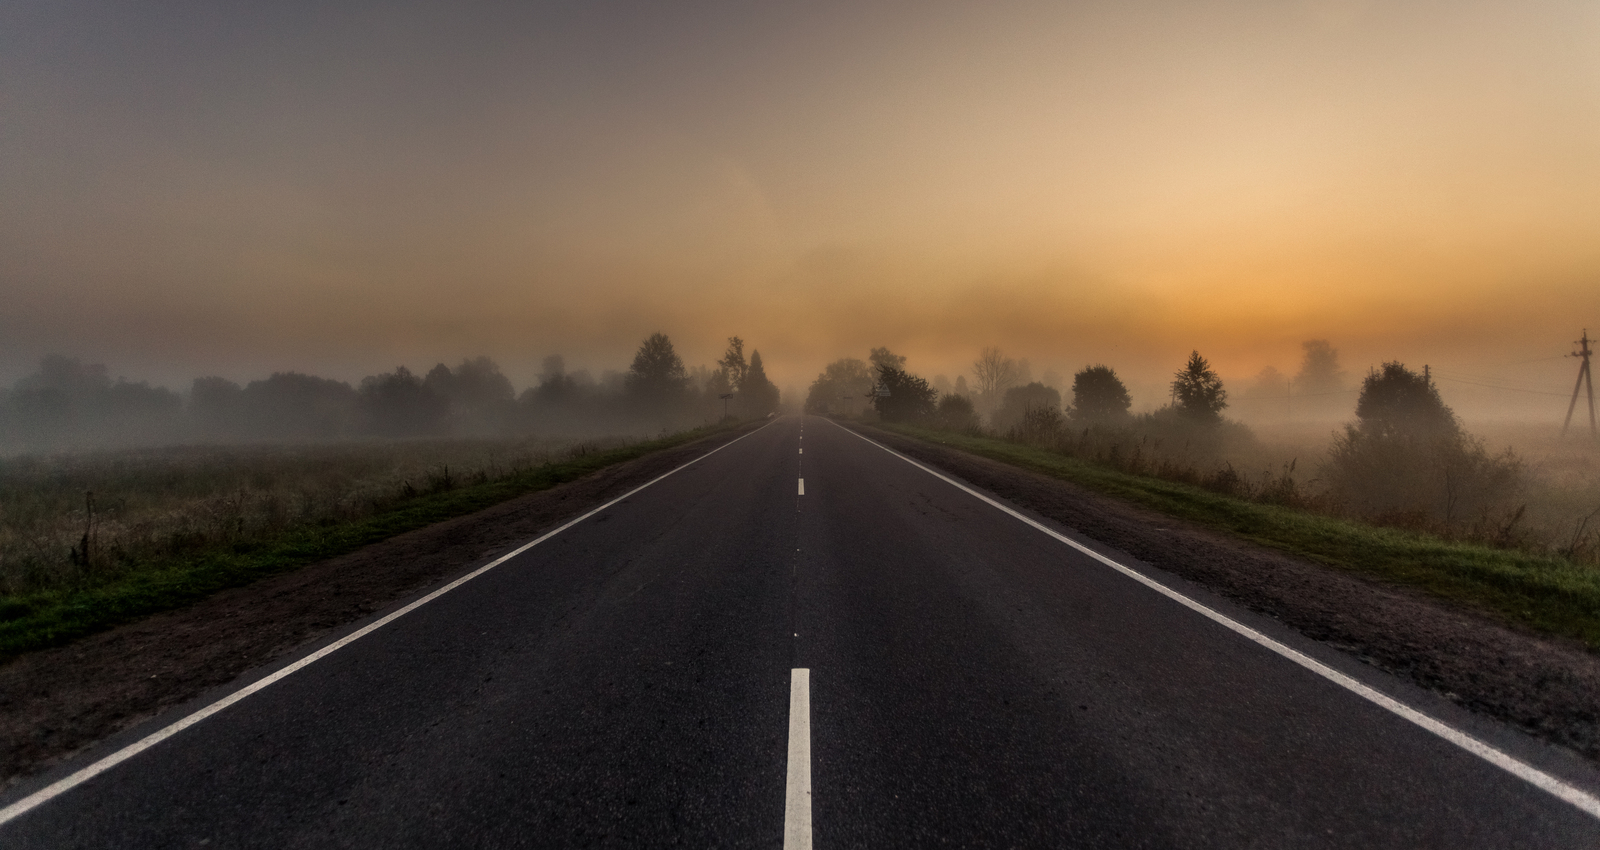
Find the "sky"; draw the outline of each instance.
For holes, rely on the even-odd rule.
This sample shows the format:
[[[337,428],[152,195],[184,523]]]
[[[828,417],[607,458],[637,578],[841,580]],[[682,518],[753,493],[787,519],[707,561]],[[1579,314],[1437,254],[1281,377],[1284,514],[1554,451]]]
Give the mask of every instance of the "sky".
[[[13,1],[0,6],[0,380],[12,382],[50,352],[106,363],[113,373],[184,389],[199,374],[247,380],[290,368],[344,379],[487,353],[522,385],[550,352],[588,369],[624,368],[643,336],[665,331],[691,366],[713,362],[730,334],[759,349],[777,383],[803,388],[829,360],[885,345],[907,356],[913,373],[957,375],[989,344],[1065,375],[1091,362],[1115,366],[1147,407],[1191,350],[1200,350],[1235,387],[1268,365],[1294,373],[1303,339],[1330,339],[1352,377],[1394,359],[1461,377],[1446,399],[1559,418],[1576,369],[1570,341],[1600,326],[1600,5],[1589,0],[1324,0],[1140,2],[518,2],[386,3]]]

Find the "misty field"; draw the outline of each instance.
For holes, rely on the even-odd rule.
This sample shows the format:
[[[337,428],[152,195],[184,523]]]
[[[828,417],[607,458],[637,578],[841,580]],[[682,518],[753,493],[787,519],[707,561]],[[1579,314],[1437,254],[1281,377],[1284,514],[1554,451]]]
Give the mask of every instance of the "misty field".
[[[515,476],[543,466],[626,444],[621,438],[583,441],[526,438],[494,440],[451,440],[256,446],[182,447],[0,459],[0,596],[20,597],[41,591],[97,585],[155,562],[268,541],[289,530],[359,520],[418,496]]]
[[[1467,422],[1463,429],[1481,441],[1488,453],[1511,452],[1520,473],[1510,485],[1490,492],[1468,494],[1475,509],[1448,524],[1405,513],[1377,518],[1376,523],[1432,533],[1438,536],[1563,557],[1581,564],[1600,567],[1600,442],[1575,429],[1564,436],[1555,423]],[[1314,508],[1339,515],[1339,505],[1316,502],[1327,495],[1323,476],[1333,439],[1342,423],[1328,422],[1256,427],[1249,437],[1228,446],[1214,458],[1188,458],[1199,469],[1231,466],[1242,474],[1241,495],[1260,497],[1291,468],[1296,493]]]

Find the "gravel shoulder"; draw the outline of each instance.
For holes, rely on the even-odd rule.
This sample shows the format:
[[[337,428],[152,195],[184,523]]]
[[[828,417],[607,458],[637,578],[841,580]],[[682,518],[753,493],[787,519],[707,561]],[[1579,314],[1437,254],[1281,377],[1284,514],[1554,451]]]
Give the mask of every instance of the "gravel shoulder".
[[[1392,587],[1289,556],[1093,492],[1077,485],[935,444],[868,427],[851,426],[875,440],[1159,568],[1205,586],[1220,595],[1464,706],[1600,762],[1600,658],[1574,641],[1552,639],[1512,629],[1492,619],[1408,589]]]
[[[0,787],[6,787],[95,742],[234,679],[497,556],[583,513],[750,431],[746,429],[722,433],[599,470],[583,478],[509,501],[481,512],[413,531],[342,556],[216,594],[188,608],[162,613],[52,649],[25,654],[0,666]]]

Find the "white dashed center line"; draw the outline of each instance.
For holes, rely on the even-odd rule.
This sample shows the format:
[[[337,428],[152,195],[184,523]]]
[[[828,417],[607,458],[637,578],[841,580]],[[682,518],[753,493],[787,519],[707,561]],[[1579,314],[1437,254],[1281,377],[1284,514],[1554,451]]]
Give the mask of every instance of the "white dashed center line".
[[[811,770],[810,757],[809,701],[809,668],[792,669],[784,835],[783,850],[812,850]]]

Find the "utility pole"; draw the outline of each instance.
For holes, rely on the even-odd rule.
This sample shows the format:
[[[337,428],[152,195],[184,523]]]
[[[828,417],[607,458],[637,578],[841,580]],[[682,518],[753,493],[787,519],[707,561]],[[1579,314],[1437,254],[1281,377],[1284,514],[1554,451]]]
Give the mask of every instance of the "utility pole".
[[[1589,346],[1590,341],[1585,328],[1581,339],[1574,342],[1580,346],[1578,351],[1568,356],[1578,357],[1582,360],[1573,394],[1563,427],[1562,435],[1566,434],[1577,402],[1580,389],[1587,390],[1588,411],[1592,437],[1597,434],[1595,409],[1590,368],[1590,357],[1592,353]]]
[[[1431,373],[1429,364],[1424,364],[1424,370],[1425,386],[1431,387]]]

